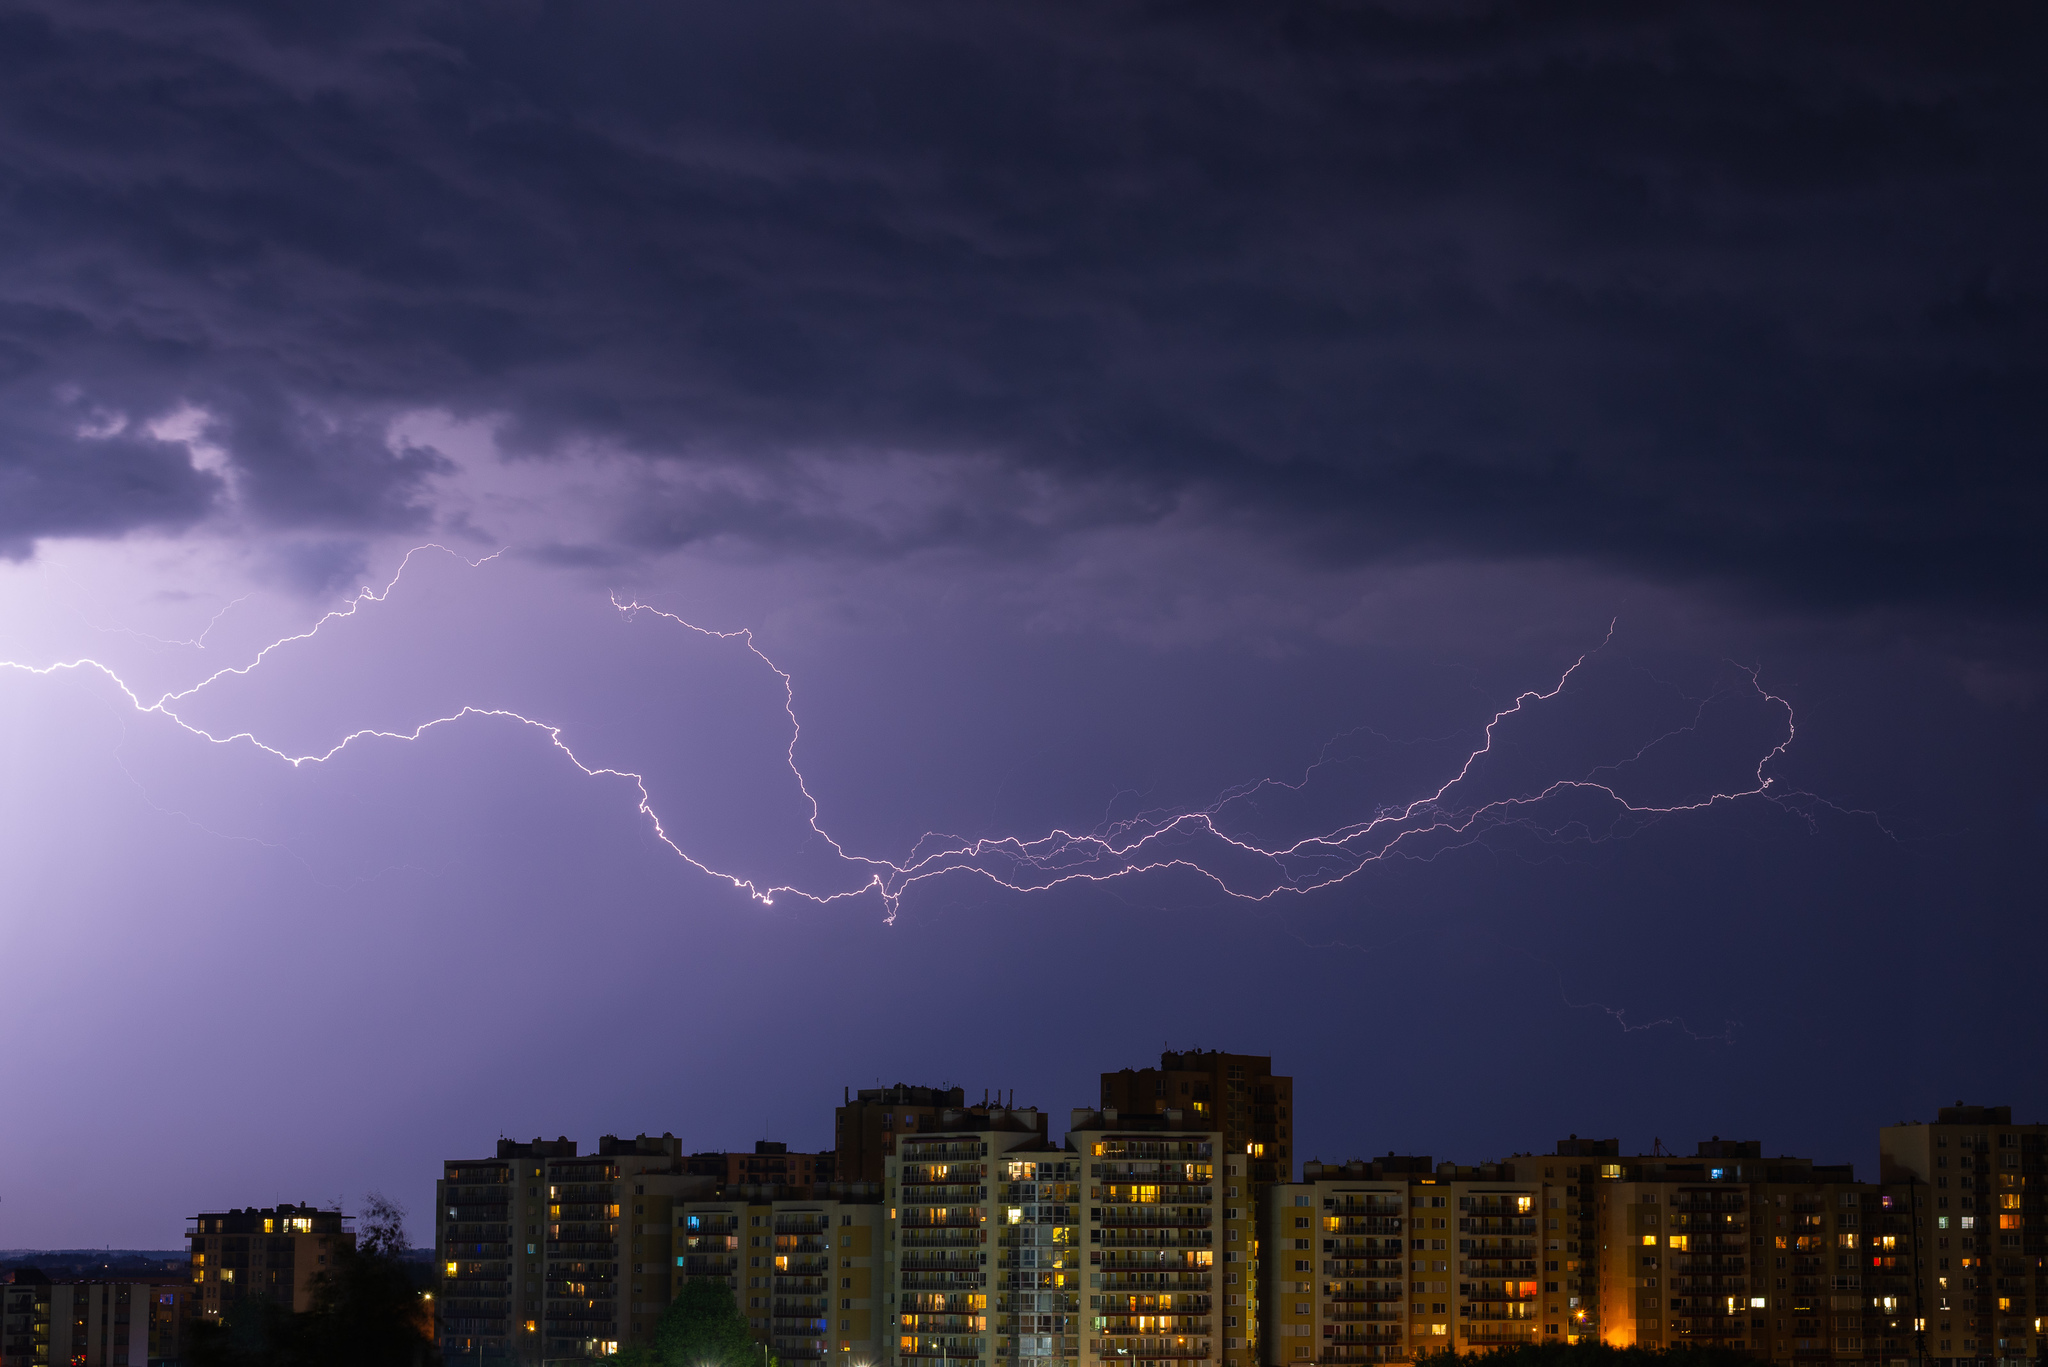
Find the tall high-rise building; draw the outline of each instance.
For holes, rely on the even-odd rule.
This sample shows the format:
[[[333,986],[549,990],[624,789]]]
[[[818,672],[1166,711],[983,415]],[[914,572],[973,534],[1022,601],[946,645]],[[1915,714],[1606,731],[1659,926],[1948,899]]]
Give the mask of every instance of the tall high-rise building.
[[[1162,1053],[1159,1068],[1127,1069],[1101,1075],[1101,1106],[1122,1115],[1159,1114],[1170,1108],[1181,1111],[1191,1123],[1221,1131],[1225,1211],[1223,1367],[1249,1367],[1259,1361],[1260,1205],[1273,1184],[1292,1180],[1293,1112],[1292,1078],[1272,1074],[1270,1057],[1201,1050]]]
[[[1201,1367],[1222,1361],[1215,1313],[1219,1234],[1225,1227],[1225,1187],[1216,1180],[1229,1144],[1215,1124],[1169,1107],[1155,1114],[1126,1115],[1106,1106],[1098,1111],[1075,1111],[1065,1147],[1087,1164],[1088,1199],[1083,1227],[1088,1253],[1090,1327],[1083,1338],[1083,1367],[1142,1362],[1161,1367]]]
[[[1393,1156],[1341,1165],[1305,1164],[1301,1183],[1275,1184],[1264,1207],[1261,1353],[1268,1364],[1410,1361],[1424,1354],[1449,1350],[1468,1352],[1535,1342],[1539,1337],[1539,1217],[1545,1188],[1520,1164],[1432,1165],[1428,1156]],[[1560,1325],[1552,1323],[1546,1336],[1559,1337]]]
[[[1916,1222],[1925,1229],[1924,1248],[1911,1280],[1912,1315],[1920,1327],[1912,1355],[1950,1364],[1987,1359],[2039,1359],[2048,1346],[2048,1124],[2013,1124],[2010,1106],[1968,1106],[1940,1107],[1933,1123],[1902,1123],[1880,1129],[1880,1177],[1884,1182],[1910,1184],[1917,1208]],[[1889,1263],[1893,1248],[1869,1247],[1866,1258],[1874,1264]]]
[[[888,1087],[846,1091],[844,1102],[835,1112],[836,1180],[882,1183],[886,1158],[894,1154],[898,1136],[915,1133],[944,1114],[988,1115],[994,1109],[1018,1115],[1039,1113],[1013,1109],[1014,1093],[1008,1102],[985,1095],[982,1101],[971,1106],[965,1102],[965,1089],[916,1087],[899,1084]]]
[[[1162,1053],[1159,1068],[1127,1069],[1101,1074],[1101,1107],[1123,1115],[1156,1114],[1171,1108],[1222,1133],[1224,1147],[1251,1159],[1248,1179],[1255,1188],[1292,1179],[1292,1077],[1273,1075],[1270,1057],[1201,1050]]]
[[[673,1202],[712,1191],[717,1179],[688,1173],[678,1139],[640,1135],[631,1140],[603,1135],[595,1155],[580,1155],[575,1140],[499,1141],[494,1158],[448,1161],[437,1187],[436,1247],[442,1274],[437,1332],[444,1356],[523,1363],[613,1355],[625,1346],[651,1341],[654,1326],[672,1298]]]
[[[884,1303],[897,1313],[893,1360],[902,1367],[971,1361],[991,1367],[1098,1367],[1111,1363],[1196,1367],[1219,1361],[1214,1298],[1224,1197],[1217,1181],[1222,1135],[1202,1124],[1188,1125],[1179,1109],[1128,1117],[1106,1108],[1074,1111],[1064,1146],[1049,1144],[1037,1112],[943,1113],[929,1129],[900,1139],[888,1166],[891,1218],[884,1265],[891,1273]]]
[[[318,1279],[331,1270],[341,1249],[354,1247],[356,1235],[345,1227],[352,1217],[306,1205],[283,1204],[273,1208],[248,1208],[195,1215],[186,1234],[189,1244],[194,1313],[210,1319],[218,1318],[240,1301],[265,1297],[297,1313],[311,1308]]]
[[[1008,1230],[1004,1177],[1017,1174],[1016,1188],[1037,1187],[1040,1163],[1061,1163],[1064,1157],[1045,1140],[1045,1117],[1028,1110],[977,1113],[943,1109],[915,1134],[898,1134],[894,1154],[885,1160],[885,1202],[889,1212],[883,1252],[883,1311],[894,1319],[889,1358],[903,1367],[992,1367],[1000,1359],[1016,1356],[1016,1343],[991,1333],[991,1290],[1001,1293],[1003,1276],[1024,1266],[1078,1276],[1078,1202],[1018,1202],[1018,1228]],[[1037,1290],[1032,1290],[1033,1347],[1055,1340],[1058,1348],[1042,1356],[1058,1363],[1075,1333],[1072,1281],[1048,1292],[1047,1323],[1056,1326],[1039,1334]],[[1049,1175],[1052,1185],[1079,1185],[1075,1175]],[[992,1232],[1013,1234],[1011,1244],[993,1243]],[[1028,1238],[1029,1258],[1020,1252]]]
[[[192,1286],[181,1276],[92,1279],[50,1278],[34,1268],[18,1269],[11,1283],[0,1285],[0,1367],[138,1367],[179,1360]]]

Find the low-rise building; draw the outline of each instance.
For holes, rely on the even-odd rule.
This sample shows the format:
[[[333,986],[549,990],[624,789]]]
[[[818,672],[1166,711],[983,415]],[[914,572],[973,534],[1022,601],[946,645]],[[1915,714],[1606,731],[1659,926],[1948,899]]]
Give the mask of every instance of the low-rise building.
[[[155,1367],[180,1360],[193,1286],[182,1277],[53,1279],[34,1269],[20,1269],[11,1283],[0,1287],[0,1367]]]
[[[743,1184],[710,1198],[678,1202],[674,1208],[675,1286],[687,1280],[722,1280],[733,1290],[757,1341],[782,1362],[832,1362],[848,1367],[870,1367],[882,1359],[889,1318],[877,1298],[884,1216],[878,1184],[815,1184],[810,1192],[785,1192]]]

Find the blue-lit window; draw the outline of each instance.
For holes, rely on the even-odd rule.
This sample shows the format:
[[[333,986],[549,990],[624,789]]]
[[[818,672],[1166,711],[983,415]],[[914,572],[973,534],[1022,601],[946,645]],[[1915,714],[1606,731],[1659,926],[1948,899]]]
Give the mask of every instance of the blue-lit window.
[[[688,1229],[695,1230],[699,1229],[701,1224],[700,1217],[696,1215],[690,1215],[686,1217],[686,1225]]]
[[[1722,1180],[1725,1178],[1727,1169],[1722,1168],[1713,1168],[1709,1169],[1709,1180]]]

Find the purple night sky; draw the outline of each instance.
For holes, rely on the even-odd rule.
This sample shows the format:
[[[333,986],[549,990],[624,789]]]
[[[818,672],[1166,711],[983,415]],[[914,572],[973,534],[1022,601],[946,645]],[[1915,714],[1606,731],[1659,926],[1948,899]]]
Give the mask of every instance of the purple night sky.
[[[1001,1088],[1058,1116],[1166,1045],[1261,1052],[1298,1078],[1296,1160],[1400,1151],[1477,1161],[1581,1133],[1678,1146],[1725,1134],[1871,1169],[1876,1127],[1962,1098],[2046,1116],[2048,557],[2048,17],[2036,6],[1279,5],[255,3],[0,0],[0,1247],[173,1247],[193,1210],[390,1194],[427,1230],[437,1162],[513,1137],[673,1131],[691,1148],[824,1147],[841,1088],[896,1081]]]

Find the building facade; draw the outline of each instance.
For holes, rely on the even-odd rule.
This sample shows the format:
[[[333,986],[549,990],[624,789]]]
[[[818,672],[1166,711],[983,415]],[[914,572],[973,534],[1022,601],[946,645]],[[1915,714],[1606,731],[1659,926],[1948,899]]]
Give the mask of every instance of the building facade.
[[[242,1301],[264,1297],[299,1313],[311,1308],[318,1281],[332,1269],[340,1252],[355,1245],[355,1234],[346,1228],[352,1217],[304,1205],[283,1204],[273,1208],[249,1208],[195,1215],[185,1237],[189,1240],[193,1312],[215,1320]]]
[[[724,1280],[746,1315],[756,1341],[784,1363],[840,1363],[850,1367],[871,1367],[882,1359],[889,1322],[877,1296],[885,1218],[878,1184],[822,1184],[809,1194],[784,1196],[743,1186],[715,1198],[677,1203],[673,1214],[674,1276],[677,1289],[686,1280]]]
[[[1546,1192],[1524,1164],[1432,1165],[1426,1156],[1393,1156],[1339,1165],[1305,1164],[1301,1183],[1276,1184],[1264,1212],[1264,1360],[1273,1364],[1409,1361],[1426,1353],[1479,1351],[1563,1338],[1563,1322],[1543,1320],[1540,1219]]]
[[[1939,1364],[2040,1359],[2048,1349],[2043,1330],[2048,1321],[2048,1124],[2013,1124],[2010,1108],[1958,1105],[1939,1109],[1935,1123],[1896,1124],[1880,1130],[1880,1177],[1887,1183],[1906,1183],[1916,1197],[1915,1223],[1924,1228],[1926,1245],[1910,1281],[1918,1354]],[[1894,1253],[1888,1246],[1868,1250],[1873,1263]]]
[[[612,1355],[625,1346],[651,1341],[655,1325],[672,1298],[673,1203],[715,1189],[716,1179],[687,1172],[678,1139],[641,1135],[629,1140],[603,1135],[595,1155],[580,1155],[575,1140],[500,1141],[494,1158],[447,1161],[437,1186],[436,1245],[442,1273],[437,1335],[444,1356],[503,1363],[571,1362]]]
[[[1159,1068],[1127,1069],[1101,1075],[1100,1105],[1121,1115],[1158,1114],[1170,1108],[1180,1110],[1190,1122],[1221,1131],[1226,1203],[1224,1213],[1223,1364],[1227,1367],[1249,1367],[1260,1360],[1259,1210],[1274,1184],[1292,1181],[1293,1078],[1272,1073],[1271,1057],[1204,1050],[1163,1052]]]
[[[1053,1349],[1042,1356],[1056,1363],[1070,1359],[1066,1346],[1073,1337],[1076,1288],[1070,1279],[1048,1291],[1042,1313],[1035,1283],[1038,1269],[1074,1278],[1078,1221],[1061,1222],[1062,1207],[1077,1216],[1077,1202],[1018,1202],[1018,1224],[1012,1230],[1001,1202],[1006,1190],[1037,1189],[1041,1164],[1065,1160],[1045,1139],[1045,1118],[1033,1109],[1018,1112],[943,1110],[915,1135],[901,1134],[885,1164],[885,1201],[888,1211],[883,1247],[882,1310],[892,1320],[888,1358],[904,1366],[949,1367],[969,1360],[987,1367],[1028,1347]],[[1004,1290],[1001,1276],[1030,1267],[1031,1342],[991,1331],[1003,1314],[1020,1315],[1026,1294],[1021,1282]],[[991,1292],[1000,1308],[992,1322]],[[1039,1333],[1040,1313],[1049,1327]]]
[[[971,1107],[964,1102],[964,1088],[926,1088],[898,1084],[892,1087],[846,1091],[844,1103],[835,1111],[836,1180],[881,1184],[885,1179],[885,1161],[894,1154],[898,1137],[938,1123],[942,1115],[987,1115],[996,1110],[1013,1115],[1043,1115],[1031,1109],[1018,1110],[1001,1100],[987,1097]]]
[[[835,1181],[836,1155],[831,1150],[819,1153],[790,1153],[785,1142],[757,1141],[750,1152],[698,1152],[685,1157],[683,1167],[688,1174],[712,1178],[723,1186],[752,1185],[803,1188]],[[872,1180],[879,1189],[879,1172]]]
[[[55,1281],[32,1269],[24,1269],[0,1289],[0,1367],[164,1367],[180,1360],[193,1285],[179,1277]]]

